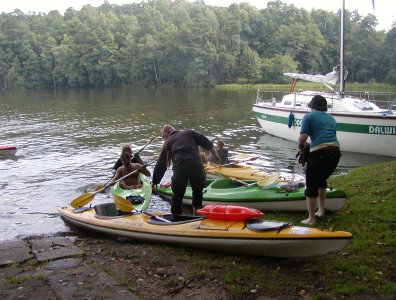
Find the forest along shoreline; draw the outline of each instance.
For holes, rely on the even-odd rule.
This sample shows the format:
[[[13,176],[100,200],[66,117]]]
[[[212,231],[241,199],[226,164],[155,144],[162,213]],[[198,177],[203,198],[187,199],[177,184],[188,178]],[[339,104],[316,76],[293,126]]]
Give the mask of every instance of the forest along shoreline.
[[[394,189],[396,182],[396,160],[355,168],[347,174],[331,178],[330,182],[332,186],[344,189],[348,196],[346,207],[337,212],[329,213],[326,218],[318,220],[316,227],[330,228],[349,231],[354,234],[353,240],[339,253],[316,258],[292,259],[269,258],[228,254],[163,245],[140,243],[131,240],[105,236],[86,231],[76,230],[77,237],[72,238],[72,246],[83,251],[68,258],[38,261],[31,258],[25,262],[3,265],[0,269],[0,298],[27,297],[51,298],[55,295],[74,297],[86,297],[90,295],[113,296],[132,299],[136,296],[142,299],[179,299],[188,297],[192,299],[256,299],[262,297],[297,298],[301,297],[338,298],[346,297],[359,298],[394,298],[395,291],[396,268],[394,264],[396,257],[396,245],[394,217],[396,213],[396,193]],[[297,224],[304,213],[273,213],[265,212],[265,218],[292,221]],[[48,246],[53,251],[59,250],[61,242]]]
[[[338,13],[319,9],[310,11],[279,1],[272,1],[263,9],[244,3],[221,7],[206,4],[202,1],[174,1],[154,0],[122,5],[104,3],[97,7],[86,5],[80,10],[69,8],[62,14],[56,10],[46,13],[32,12],[25,15],[19,8],[10,13],[1,13],[0,18],[2,38],[0,90],[23,88],[31,89],[86,88],[112,87],[128,85],[145,86],[171,86],[207,87],[228,82],[253,83],[286,83],[290,81],[282,74],[294,70],[303,73],[328,73],[339,64],[339,45],[337,41],[340,34],[340,17]],[[351,12],[347,10],[345,14],[345,33],[346,39],[345,56],[348,66],[348,81],[364,83],[376,82],[393,84],[396,80],[395,23],[388,31],[376,30],[376,14],[364,16],[354,13],[351,5]]]

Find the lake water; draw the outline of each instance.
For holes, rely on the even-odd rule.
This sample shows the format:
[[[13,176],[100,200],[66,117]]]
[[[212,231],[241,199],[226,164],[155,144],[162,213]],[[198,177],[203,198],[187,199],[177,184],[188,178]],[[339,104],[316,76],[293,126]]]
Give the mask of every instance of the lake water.
[[[75,198],[94,186],[107,182],[112,175],[112,167],[119,154],[121,146],[125,143],[131,143],[135,153],[158,133],[165,123],[173,124],[177,129],[191,128],[201,132],[210,138],[222,137],[231,152],[257,153],[262,155],[262,159],[256,161],[268,170],[279,169],[286,173],[295,172],[301,174],[302,170],[295,161],[296,143],[291,142],[270,136],[262,132],[252,112],[256,91],[251,89],[240,89],[226,90],[215,88],[181,88],[137,89],[128,87],[123,88],[96,90],[62,90],[20,91],[0,92],[0,145],[17,145],[18,151],[14,158],[0,158],[0,240],[5,240],[33,235],[42,235],[67,232],[70,230],[58,216],[57,208],[68,205]],[[344,153],[336,173],[344,173],[355,167],[393,158],[360,154]],[[141,153],[141,157],[147,162],[157,158],[162,146],[162,140],[158,137]],[[154,196],[150,210],[169,211],[169,204]],[[110,194],[97,194],[92,203],[112,201]]]

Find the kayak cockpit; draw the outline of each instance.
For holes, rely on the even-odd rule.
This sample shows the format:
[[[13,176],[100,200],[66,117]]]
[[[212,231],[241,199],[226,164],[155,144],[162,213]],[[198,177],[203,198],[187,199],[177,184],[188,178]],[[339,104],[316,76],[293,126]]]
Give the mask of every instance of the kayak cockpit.
[[[278,221],[274,221],[258,219],[250,219],[246,221],[246,227],[251,230],[254,231],[278,231],[278,232],[285,228],[292,226],[293,224],[288,222]]]
[[[98,204],[94,206],[95,214],[94,216],[99,219],[106,219],[121,218],[130,215],[137,214],[140,212],[134,211],[128,212],[124,212],[120,210],[118,210],[115,204],[116,203],[111,202],[109,203]]]

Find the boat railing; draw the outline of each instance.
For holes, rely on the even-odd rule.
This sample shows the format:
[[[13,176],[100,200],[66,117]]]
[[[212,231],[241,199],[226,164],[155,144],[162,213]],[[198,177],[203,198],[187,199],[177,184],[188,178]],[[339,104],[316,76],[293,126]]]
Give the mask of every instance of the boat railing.
[[[285,95],[293,94],[295,97],[291,97],[292,101],[288,105],[293,108],[298,109],[306,109],[307,104],[296,100],[298,95],[302,93],[307,97],[318,95],[318,91],[299,90],[292,93],[284,90],[266,90],[258,89],[256,96],[256,104],[265,104],[274,106],[278,103],[280,103]],[[363,101],[367,101],[375,104],[380,108],[388,110],[395,110],[396,104],[396,92],[383,92],[361,91],[346,91],[343,96],[349,96]],[[329,109],[334,105],[334,101],[341,100],[342,98],[340,93],[335,91],[328,92],[320,91],[321,94],[324,94],[329,103]]]
[[[364,91],[348,91],[346,94],[353,97],[359,98],[359,99],[374,103],[376,105],[380,108],[385,109],[392,110],[392,106],[396,103],[396,92],[392,92]]]

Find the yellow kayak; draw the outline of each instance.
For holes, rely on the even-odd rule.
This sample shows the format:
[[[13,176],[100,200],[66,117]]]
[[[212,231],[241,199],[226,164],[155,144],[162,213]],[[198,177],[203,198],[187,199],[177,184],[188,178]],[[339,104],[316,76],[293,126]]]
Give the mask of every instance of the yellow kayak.
[[[256,169],[249,166],[238,164],[227,166],[221,166],[210,163],[205,163],[204,168],[205,172],[211,176],[209,177],[217,177],[221,176],[243,180],[254,180],[261,181],[270,178],[272,178],[275,174],[277,178],[275,181],[279,182],[280,181],[286,181],[274,173],[268,173],[261,170]]]
[[[339,251],[345,247],[352,238],[352,234],[348,232],[296,226],[286,222],[270,221],[259,218],[244,220],[222,220],[199,216],[189,216],[155,213],[148,217],[145,212],[135,211],[125,214],[118,211],[113,203],[98,204],[94,208],[84,207],[74,209],[70,207],[57,209],[64,220],[80,227],[107,234],[152,242],[162,243],[207,249],[217,251],[253,255],[281,257],[301,257],[320,256]],[[105,210],[97,206],[107,206]]]

